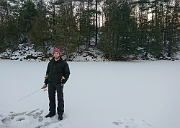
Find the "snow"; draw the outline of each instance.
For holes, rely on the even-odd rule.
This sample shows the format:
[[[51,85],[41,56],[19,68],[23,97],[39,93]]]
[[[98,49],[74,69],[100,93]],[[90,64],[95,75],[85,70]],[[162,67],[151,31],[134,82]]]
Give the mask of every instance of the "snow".
[[[19,49],[13,52],[9,49],[6,49],[4,52],[0,53],[0,59],[7,59],[21,61],[36,61],[40,62],[41,61],[45,61],[51,59],[51,56],[48,57],[50,58],[45,58],[42,52],[35,51],[34,47],[33,49],[33,44],[19,44],[18,49],[19,47]],[[98,62],[107,61],[109,60],[105,59],[103,52],[101,52],[95,48],[88,48],[86,51],[84,45],[83,45],[79,47],[79,52],[76,52],[72,53],[69,59],[69,60],[77,62]],[[53,47],[50,47],[48,51],[47,52],[48,56],[51,52],[52,54]],[[62,53],[62,58],[65,59],[66,59],[66,54],[65,56],[64,52],[60,52]]]
[[[35,62],[4,60],[0,60],[0,79],[1,77],[0,92],[1,95],[0,100],[0,128],[78,128],[154,128],[180,128],[179,118],[180,120],[180,78],[179,80],[180,72],[180,61],[169,61],[165,60],[159,61],[142,61],[120,62],[68,62],[70,67],[71,73],[70,77],[64,88],[65,110],[64,119],[61,121],[57,121],[57,116],[52,118],[43,118],[48,112],[48,95],[46,90],[40,90],[43,84],[46,68],[48,62]]]

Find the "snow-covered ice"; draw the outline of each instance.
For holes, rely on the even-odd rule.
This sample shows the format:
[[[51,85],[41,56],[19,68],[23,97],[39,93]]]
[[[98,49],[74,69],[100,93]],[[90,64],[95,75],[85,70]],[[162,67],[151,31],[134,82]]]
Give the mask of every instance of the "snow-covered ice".
[[[23,99],[22,98],[40,89],[43,84],[46,67],[48,62],[25,62],[5,60],[0,60],[0,104],[0,128],[180,128],[180,79],[180,61],[143,61],[121,62],[68,62],[70,67],[71,73],[70,77],[64,88],[65,108],[64,120],[60,121],[57,121],[57,117],[49,118],[43,118],[48,112],[48,98],[47,91],[40,90],[33,94]]]

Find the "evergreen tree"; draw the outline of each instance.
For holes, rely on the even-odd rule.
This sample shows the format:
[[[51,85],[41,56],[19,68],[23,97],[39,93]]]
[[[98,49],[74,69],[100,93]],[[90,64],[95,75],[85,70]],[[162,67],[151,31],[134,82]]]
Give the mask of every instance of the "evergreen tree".
[[[105,22],[105,26],[102,29],[101,35],[100,38],[99,48],[105,53],[109,56],[110,56],[114,59],[121,59],[129,55],[133,55],[137,53],[137,45],[135,41],[135,36],[134,34],[136,30],[136,24],[135,19],[132,15],[131,17],[132,12],[132,8],[129,3],[129,2],[125,1],[127,0],[118,2],[115,0],[113,1],[107,1],[106,4],[107,4],[105,8],[104,8],[106,20]]]
[[[49,24],[49,20],[47,16],[47,12],[45,2],[44,4],[43,0],[39,0],[41,1],[38,1],[36,6],[37,11],[36,11],[37,13],[35,17],[34,15],[32,22],[31,21],[32,27],[28,35],[29,35],[30,40],[34,45],[35,50],[42,51],[46,55],[48,48],[47,50],[47,46],[49,46],[51,45],[48,45],[50,40],[49,41],[50,31],[49,33],[50,28]]]
[[[26,0],[20,9],[19,14],[18,24],[19,30],[19,31],[21,35],[27,36],[30,30],[31,30],[32,24],[31,25],[34,16],[36,15],[35,3],[31,0],[27,0],[27,2]]]
[[[0,4],[0,20],[1,18],[0,27],[1,31],[0,38],[0,44],[1,50],[5,50],[6,48],[10,48],[12,51],[15,50],[18,43],[18,31],[17,22],[18,24],[17,19],[17,6],[11,6],[11,4],[7,1],[1,1]]]
[[[179,30],[180,26],[180,2],[177,0],[175,0],[174,3],[175,3],[173,7],[170,3],[171,2],[167,2],[167,7],[165,21],[165,27],[163,35],[164,33],[164,45],[165,53],[166,53],[168,57],[173,57],[179,50],[178,46],[180,45],[178,44],[179,40],[178,36],[180,33],[180,28]]]
[[[134,35],[135,37],[135,41],[138,47],[138,53],[142,56],[147,55],[149,40],[149,38],[150,22],[148,18],[149,12],[149,2],[150,4],[149,0],[138,0],[140,1],[136,1],[132,3],[134,6],[134,15],[137,25],[136,30],[137,28],[137,30]]]
[[[93,8],[94,4],[95,5],[93,0],[78,0],[79,2],[76,13],[78,22],[78,24],[80,32],[80,41],[81,43],[79,44],[84,44],[87,50],[91,44],[91,42],[92,40],[97,38],[97,22],[96,20],[97,14],[100,14],[100,12],[96,10],[98,9]],[[96,7],[98,2],[99,1],[96,1]],[[97,41],[98,40],[96,40],[95,45]]]
[[[67,61],[69,58],[71,53],[77,50],[77,48],[79,41],[79,31],[77,27],[76,18],[74,15],[73,10],[72,1],[65,1],[59,4],[59,5],[56,22],[55,28],[56,36],[55,34],[55,39],[53,43],[53,46],[57,46],[57,47],[61,48],[62,51],[64,51]]]

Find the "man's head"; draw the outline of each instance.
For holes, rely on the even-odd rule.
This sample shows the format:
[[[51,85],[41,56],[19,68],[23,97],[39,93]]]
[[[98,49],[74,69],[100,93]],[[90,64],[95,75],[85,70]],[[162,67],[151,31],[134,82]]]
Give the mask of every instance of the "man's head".
[[[57,48],[55,48],[52,52],[54,58],[57,59],[60,57],[61,53],[59,49]]]

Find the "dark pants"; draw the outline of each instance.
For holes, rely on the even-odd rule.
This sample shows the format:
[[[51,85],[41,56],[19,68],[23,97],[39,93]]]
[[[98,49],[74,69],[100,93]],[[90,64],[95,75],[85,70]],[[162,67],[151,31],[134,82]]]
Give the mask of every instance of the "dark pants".
[[[49,83],[48,86],[49,104],[49,110],[51,114],[56,114],[56,93],[57,91],[57,96],[58,104],[57,111],[58,115],[63,115],[64,111],[64,106],[63,91],[63,86],[62,88],[61,83],[56,84],[54,83]]]

